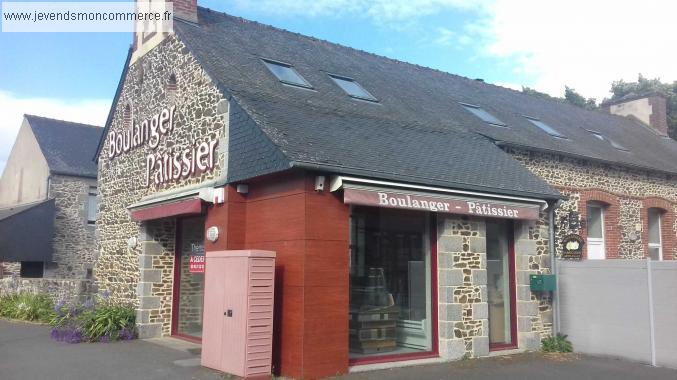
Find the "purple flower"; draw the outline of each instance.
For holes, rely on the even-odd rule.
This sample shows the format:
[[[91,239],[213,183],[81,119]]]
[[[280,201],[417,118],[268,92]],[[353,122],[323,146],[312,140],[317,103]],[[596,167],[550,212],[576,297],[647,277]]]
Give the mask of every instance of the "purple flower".
[[[104,343],[109,343],[110,341],[110,337],[106,335],[105,335],[101,337],[100,336],[99,342]]]
[[[91,299],[87,299],[83,305],[83,309],[84,308],[89,310],[94,308],[94,301],[90,298]]]
[[[54,312],[59,313],[60,315],[62,314],[62,310],[61,310],[65,304],[65,301],[61,300],[54,306]]]
[[[74,344],[81,343],[82,341],[82,333],[78,330],[74,329],[70,331],[69,332],[66,337],[66,342],[69,343]]]
[[[104,290],[103,294],[102,292],[102,296],[104,299],[108,299],[110,296],[110,292],[108,290]]]

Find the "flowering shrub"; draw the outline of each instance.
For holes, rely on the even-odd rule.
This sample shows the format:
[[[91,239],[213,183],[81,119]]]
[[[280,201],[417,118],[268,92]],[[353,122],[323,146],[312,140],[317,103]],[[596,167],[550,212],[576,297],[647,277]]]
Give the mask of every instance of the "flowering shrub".
[[[118,304],[109,300],[108,294],[104,293],[101,297],[91,298],[81,304],[67,304],[61,301],[54,306],[55,315],[50,323],[53,328],[51,336],[54,340],[70,343],[79,343],[83,341],[94,342],[106,342],[121,340],[131,340],[136,338],[137,334],[135,326],[135,309],[130,305]]]

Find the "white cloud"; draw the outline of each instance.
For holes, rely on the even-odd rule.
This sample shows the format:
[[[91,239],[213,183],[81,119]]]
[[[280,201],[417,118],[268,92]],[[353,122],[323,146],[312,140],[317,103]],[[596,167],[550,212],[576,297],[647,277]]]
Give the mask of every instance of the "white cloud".
[[[490,42],[485,48],[489,53],[499,58],[515,58],[519,72],[534,78],[533,88],[562,97],[565,83],[584,95],[601,99],[607,95],[612,81],[620,79],[635,81],[639,72],[649,77],[659,77],[665,81],[677,80],[677,54],[674,48],[677,42],[677,34],[674,27],[674,16],[677,12],[677,3],[651,0],[639,2],[618,1],[614,2],[576,0],[558,1],[527,0],[521,1],[499,0],[494,3],[484,21],[488,28],[485,33]]]
[[[237,8],[282,15],[300,15],[312,17],[319,16],[341,16],[346,14],[361,15],[366,16],[379,23],[407,21],[413,18],[419,18],[427,15],[436,14],[448,9],[477,10],[489,2],[485,0],[235,0],[234,3]]]
[[[30,114],[64,120],[84,123],[103,126],[105,122],[110,106],[110,100],[100,99],[65,100],[50,98],[22,98],[6,91],[0,90],[0,173],[2,173],[19,129],[23,120],[23,114]]]

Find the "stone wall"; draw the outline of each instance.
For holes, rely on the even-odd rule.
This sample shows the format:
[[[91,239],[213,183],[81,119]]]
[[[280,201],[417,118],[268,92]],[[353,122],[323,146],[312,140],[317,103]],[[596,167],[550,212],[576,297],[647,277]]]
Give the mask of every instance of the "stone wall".
[[[97,256],[96,243],[96,225],[87,222],[89,188],[97,186],[96,179],[91,178],[72,177],[53,175],[50,182],[49,193],[50,197],[55,199],[56,212],[55,217],[53,248],[53,265],[48,265],[45,270],[44,277],[82,279],[88,278],[87,272],[93,268]]]
[[[468,356],[478,357],[489,355],[489,314],[487,282],[486,219],[452,215],[438,217],[439,321],[439,331],[440,355],[446,359],[453,360]],[[526,350],[539,350],[541,338],[552,335],[552,302],[550,297],[531,293],[529,286],[529,274],[550,274],[550,262],[548,246],[548,227],[544,214],[539,221],[514,221],[515,268],[517,312],[518,348]]]
[[[100,255],[95,268],[95,277],[100,290],[109,290],[113,299],[132,300],[139,307],[137,316],[143,336],[170,334],[174,254],[174,221],[161,221],[144,225],[131,220],[127,207],[149,195],[193,185],[220,178],[224,171],[225,151],[227,144],[224,137],[228,121],[228,104],[206,73],[182,43],[174,37],[168,38],[132,64],[123,80],[122,91],[115,107],[110,130],[119,133],[127,128],[124,115],[126,106],[130,111],[132,123],[139,123],[152,117],[166,107],[175,106],[173,131],[162,137],[156,150],[143,145],[110,159],[105,147],[99,157],[99,192],[101,201],[99,206],[98,243]],[[214,170],[177,181],[146,187],[146,157],[151,154],[177,151],[201,142],[219,138],[218,153]],[[138,241],[137,246],[127,246],[130,239]],[[171,78],[176,80],[176,85],[168,87]]]
[[[0,279],[0,295],[29,293],[32,294],[44,294],[50,296],[54,302],[62,301],[69,302],[84,302],[87,296],[93,293],[93,285],[91,280],[79,279],[65,279],[47,278],[23,279],[16,276],[12,276]]]
[[[646,236],[647,207],[653,207],[659,203],[665,211],[665,220],[671,221],[663,233],[664,259],[677,259],[677,222],[675,216],[677,209],[677,178],[670,175],[626,168],[619,165],[610,165],[556,155],[508,149],[514,158],[520,161],[530,170],[556,188],[564,195],[568,197],[557,210],[555,220],[557,240],[555,245],[558,255],[562,253],[559,241],[568,234],[577,233],[586,236],[585,224],[587,201],[598,201],[607,205],[606,210],[609,217],[605,224],[605,232],[607,239],[607,258],[639,259],[648,256]],[[578,215],[579,227],[571,227],[566,217],[572,212]]]
[[[0,265],[0,278],[7,277],[15,276],[19,276],[20,272],[21,266],[20,262],[1,262]]]

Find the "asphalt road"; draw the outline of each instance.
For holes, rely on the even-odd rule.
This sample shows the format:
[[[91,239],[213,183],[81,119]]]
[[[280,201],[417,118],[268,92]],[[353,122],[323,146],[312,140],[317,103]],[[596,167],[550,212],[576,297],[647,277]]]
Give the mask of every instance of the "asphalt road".
[[[0,320],[0,380],[78,380],[82,379],[93,380],[145,379],[150,380],[197,379],[202,380],[223,379],[225,375],[199,366],[198,356],[185,351],[145,341],[87,344],[71,344],[56,342],[49,338],[49,328],[45,326]],[[531,353],[500,357],[466,360],[451,363],[427,365],[350,374],[337,379],[355,380],[370,379],[407,380],[411,379],[424,380],[449,379],[477,380],[482,379],[521,380],[525,379],[542,380],[618,380],[631,379],[654,380],[677,380],[677,370],[650,367],[646,365],[620,360],[572,354],[567,355]]]

